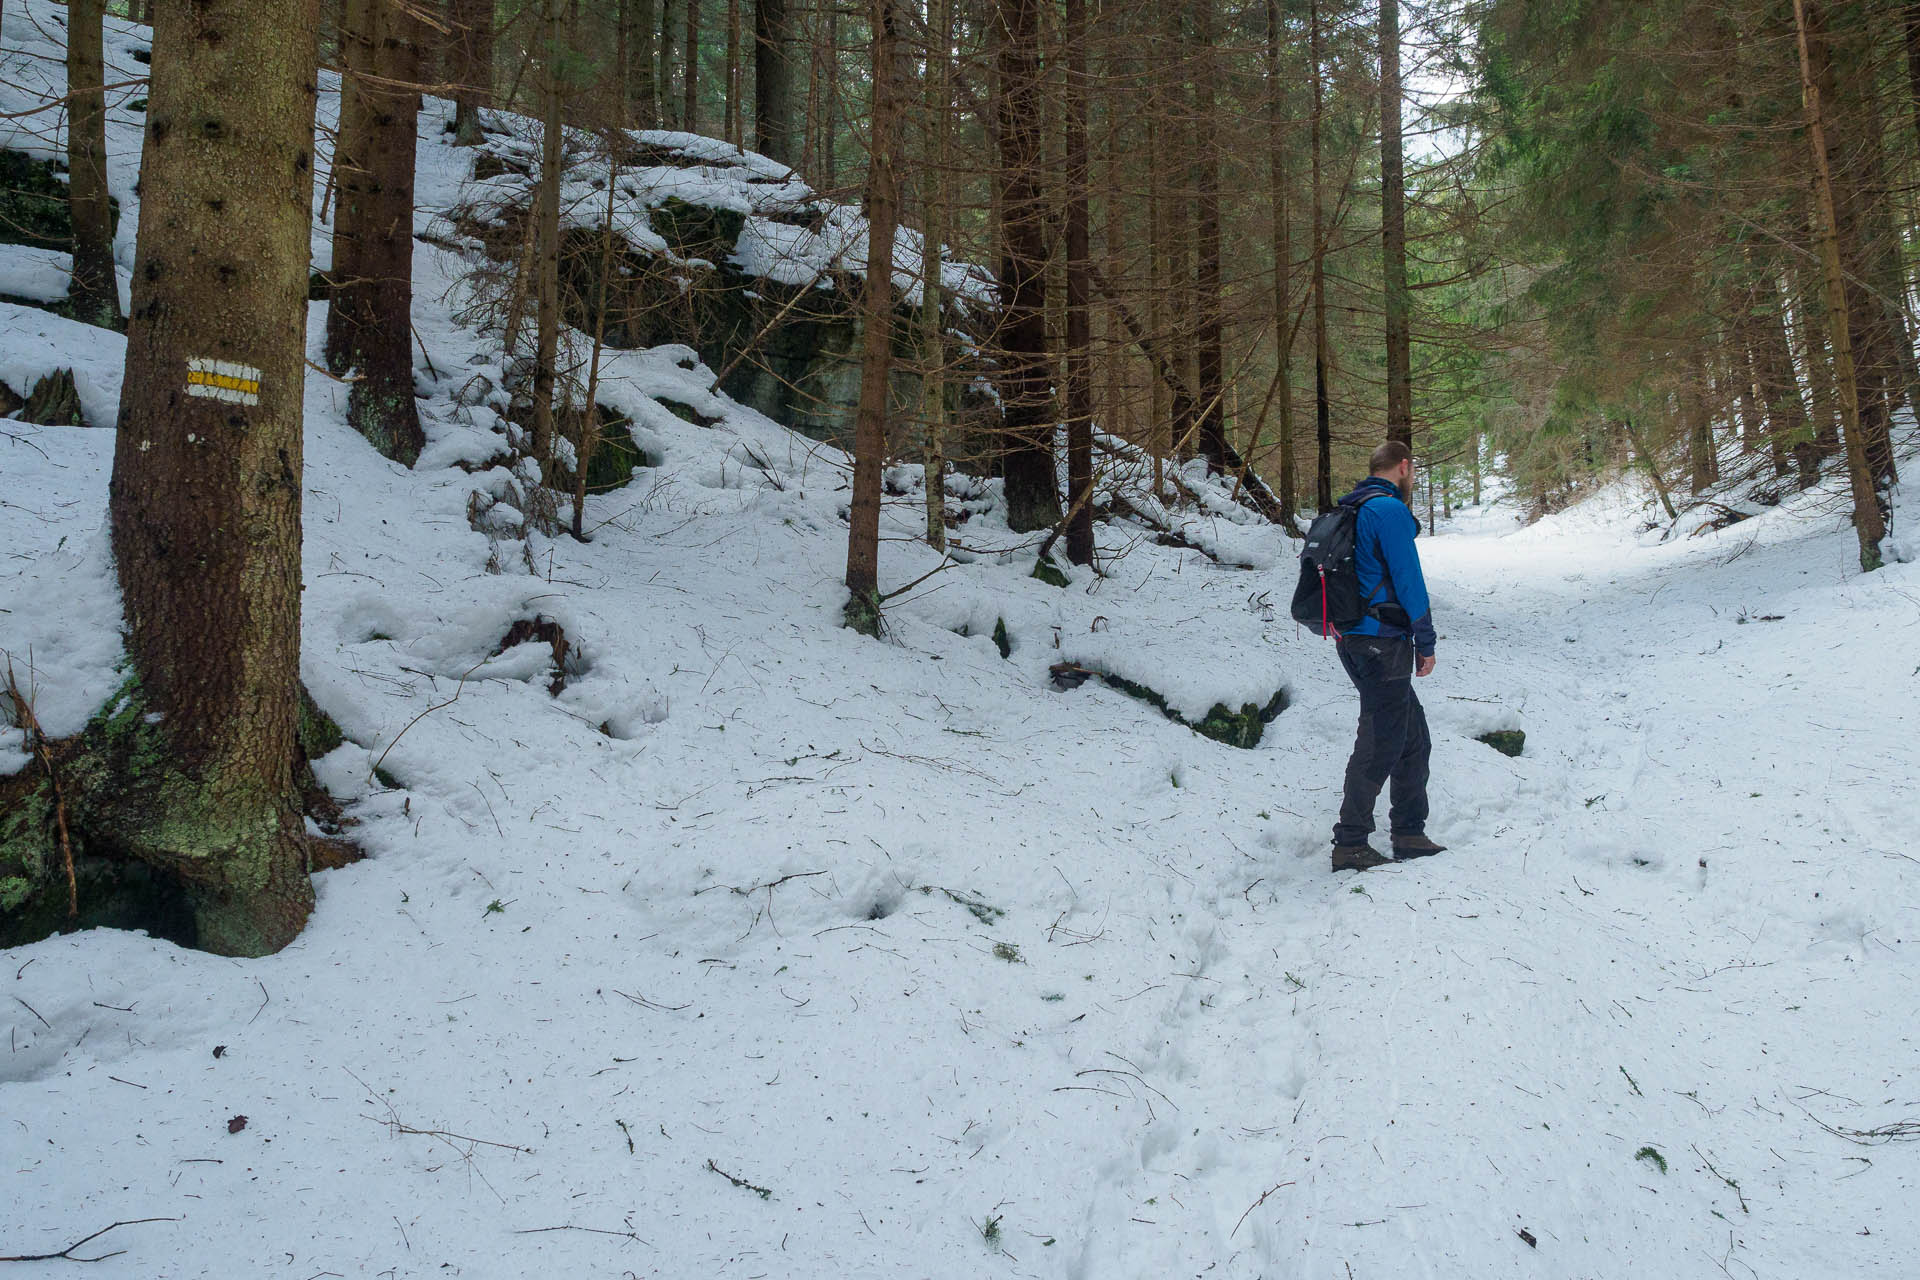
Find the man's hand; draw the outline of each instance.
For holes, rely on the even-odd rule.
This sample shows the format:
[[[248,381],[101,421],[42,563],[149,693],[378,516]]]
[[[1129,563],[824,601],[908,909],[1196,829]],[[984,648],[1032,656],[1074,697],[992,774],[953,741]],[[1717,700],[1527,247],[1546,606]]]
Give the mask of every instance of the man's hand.
[[[1437,659],[1433,654],[1417,657],[1415,674],[1419,677],[1429,676],[1434,671]]]

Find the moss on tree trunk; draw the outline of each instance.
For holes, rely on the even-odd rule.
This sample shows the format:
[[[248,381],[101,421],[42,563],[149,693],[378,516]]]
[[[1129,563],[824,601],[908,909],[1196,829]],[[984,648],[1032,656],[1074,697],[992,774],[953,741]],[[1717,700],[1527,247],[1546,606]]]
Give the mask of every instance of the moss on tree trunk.
[[[297,776],[302,423],[317,9],[303,0],[205,0],[158,10],[142,181],[142,213],[109,507],[111,541],[125,608],[129,682],[91,723],[53,779],[86,854],[145,866],[182,888],[192,914],[195,945],[231,955],[265,955],[298,936],[313,903]]]
[[[269,934],[255,919],[259,907],[250,897],[265,893],[277,904],[276,921],[303,909],[309,842],[301,831],[302,854],[276,872],[273,863],[287,834],[275,807],[232,794],[215,780],[184,775],[137,684],[129,680],[76,738],[44,743],[27,770],[0,779],[0,947],[20,945],[58,933],[94,927],[138,928],[176,943],[234,954],[256,954]],[[308,763],[341,744],[340,729],[301,689],[294,774],[304,795],[304,812],[326,824],[339,820],[339,809],[315,781]],[[358,855],[335,840],[323,852],[326,865],[338,865]],[[251,873],[233,878],[225,866],[238,859]]]

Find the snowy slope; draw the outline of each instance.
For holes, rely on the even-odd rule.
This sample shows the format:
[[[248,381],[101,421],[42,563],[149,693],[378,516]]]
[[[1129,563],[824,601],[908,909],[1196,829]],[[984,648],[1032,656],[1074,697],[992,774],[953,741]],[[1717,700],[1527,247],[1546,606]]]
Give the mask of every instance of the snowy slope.
[[[1920,1273],[1910,1202],[1920,1151],[1835,1134],[1916,1120],[1916,863],[1902,836],[1916,759],[1916,567],[1852,573],[1852,534],[1816,493],[1715,535],[1642,546],[1636,495],[1622,489],[1530,528],[1475,512],[1424,545],[1441,625],[1441,670],[1420,687],[1435,729],[1435,834],[1452,853],[1356,878],[1324,869],[1354,700],[1327,647],[1274,615],[1288,588],[1288,542],[1230,516],[1183,518],[1260,570],[1231,570],[1117,524],[1101,531],[1111,575],[1058,591],[1030,579],[986,487],[958,540],[977,551],[895,603],[883,644],[838,627],[847,459],[716,396],[684,347],[618,356],[608,395],[637,417],[653,467],[590,506],[591,544],[472,528],[472,493],[510,493],[488,419],[459,397],[490,357],[456,322],[458,258],[422,245],[416,309],[434,454],[411,473],[381,459],[343,425],[340,387],[315,374],[308,388],[304,679],[352,740],[321,764],[372,856],[317,878],[319,909],[282,955],[242,964],[115,932],[53,939],[7,954],[0,1077],[0,1253],[49,1251],[122,1218],[92,1275],[1077,1277],[1894,1276]],[[107,689],[116,609],[102,531],[111,431],[0,426],[0,650],[28,654],[49,725],[76,727]],[[1216,745],[1098,683],[1057,693],[1045,670],[1065,654],[1128,663],[1190,704],[1285,685],[1294,702],[1251,752]],[[118,337],[0,312],[0,361],[52,342],[94,395],[117,396]],[[936,564],[915,544],[914,469],[897,471],[882,585],[903,585]],[[515,618],[557,618],[581,652],[557,698],[543,647],[488,656]],[[1470,738],[1512,724],[1528,731],[1528,753],[1510,761]],[[501,538],[523,549],[535,572],[488,572]],[[8,4],[7,51],[22,23],[60,10]],[[720,419],[693,427],[655,396]],[[989,636],[1004,617],[1014,648],[1003,661]]]

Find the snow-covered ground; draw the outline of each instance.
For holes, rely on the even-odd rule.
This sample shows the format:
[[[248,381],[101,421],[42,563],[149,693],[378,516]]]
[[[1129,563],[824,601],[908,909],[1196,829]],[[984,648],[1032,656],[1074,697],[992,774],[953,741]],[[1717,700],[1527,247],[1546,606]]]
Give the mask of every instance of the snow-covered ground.
[[[416,308],[433,456],[412,472],[384,461],[343,425],[339,386],[315,374],[308,391],[304,680],[351,739],[320,770],[357,817],[368,860],[321,876],[309,929],[281,955],[237,963],[121,932],[47,939],[0,961],[0,1254],[51,1252],[116,1220],[158,1218],[97,1240],[99,1277],[365,1276],[962,1277],[1843,1277],[1920,1274],[1911,1204],[1920,1147],[1863,1136],[1920,1120],[1920,892],[1908,800],[1920,763],[1920,568],[1854,571],[1852,533],[1817,492],[1722,532],[1664,542],[1640,535],[1646,496],[1624,486],[1524,530],[1504,508],[1466,512],[1423,545],[1442,635],[1439,672],[1419,686],[1435,730],[1434,832],[1449,854],[1356,877],[1328,873],[1325,848],[1355,705],[1329,647],[1284,620],[1292,550],[1276,530],[1187,515],[1256,570],[1229,569],[1116,524],[1101,531],[1110,575],[1057,590],[1032,579],[986,488],[957,540],[978,551],[894,602],[884,643],[840,628],[846,458],[714,395],[684,348],[621,355],[608,374],[656,465],[590,506],[586,546],[485,519],[535,570],[498,573],[501,544],[471,527],[472,492],[511,495],[505,470],[460,471],[493,446],[462,390],[488,357],[456,323],[458,257],[423,245]],[[54,729],[74,729],[110,688],[117,612],[102,532],[111,431],[0,425],[0,638]],[[1054,691],[1046,667],[1066,655],[1096,657],[1192,706],[1286,687],[1293,701],[1253,751],[1216,745],[1101,684]],[[72,362],[88,400],[118,398],[119,337],[18,307],[0,311],[0,361]],[[542,645],[488,657],[513,620],[549,615],[581,649],[557,698]],[[928,571],[906,467],[882,555],[888,587]],[[1505,726],[1529,735],[1518,760],[1472,740]],[[720,420],[703,429],[660,407],[665,398]]]

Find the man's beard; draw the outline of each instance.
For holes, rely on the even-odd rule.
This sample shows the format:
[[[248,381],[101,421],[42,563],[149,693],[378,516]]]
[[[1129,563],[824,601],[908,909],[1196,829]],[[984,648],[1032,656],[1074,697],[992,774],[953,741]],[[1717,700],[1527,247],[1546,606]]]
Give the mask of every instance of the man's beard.
[[[1411,504],[1412,498],[1412,480],[1410,476],[1405,480],[1395,482],[1395,487],[1399,497],[1404,503]]]

